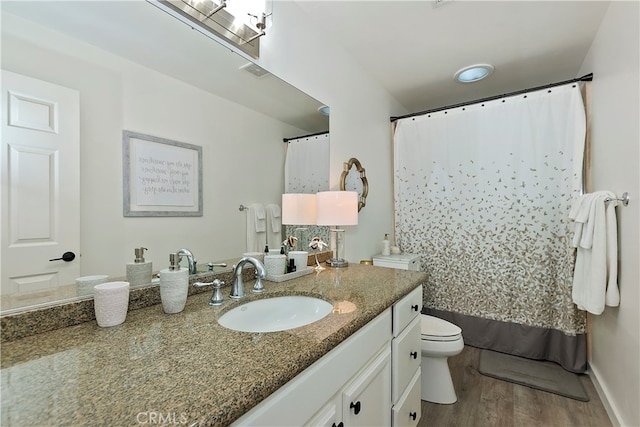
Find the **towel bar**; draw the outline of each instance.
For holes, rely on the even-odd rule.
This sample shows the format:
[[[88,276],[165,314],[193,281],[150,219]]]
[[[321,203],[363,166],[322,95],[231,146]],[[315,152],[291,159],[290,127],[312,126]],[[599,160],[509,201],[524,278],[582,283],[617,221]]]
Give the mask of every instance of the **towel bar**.
[[[630,198],[628,192],[624,192],[621,198],[607,198],[606,197],[605,202],[613,201],[611,200],[617,200],[622,202],[623,206],[628,206]]]
[[[240,210],[241,212],[248,209],[248,207],[243,205],[244,204],[240,204],[239,208],[239,212]]]

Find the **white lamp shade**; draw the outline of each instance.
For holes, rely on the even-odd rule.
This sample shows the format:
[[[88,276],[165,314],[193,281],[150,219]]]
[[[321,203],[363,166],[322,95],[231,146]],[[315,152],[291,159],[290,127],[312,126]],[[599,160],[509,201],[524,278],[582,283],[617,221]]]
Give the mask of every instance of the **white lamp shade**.
[[[289,225],[316,225],[316,198],[315,194],[307,194],[290,193],[282,195],[282,224]]]
[[[316,193],[317,203],[317,225],[337,226],[350,225],[358,225],[358,193],[354,191],[327,191]]]

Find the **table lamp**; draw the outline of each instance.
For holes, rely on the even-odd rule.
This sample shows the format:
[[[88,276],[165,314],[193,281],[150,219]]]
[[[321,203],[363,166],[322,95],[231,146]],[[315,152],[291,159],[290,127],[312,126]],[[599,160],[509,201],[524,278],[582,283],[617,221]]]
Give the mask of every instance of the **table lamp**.
[[[333,251],[333,257],[325,262],[332,267],[347,267],[348,263],[344,258],[344,230],[338,226],[357,225],[358,221],[358,193],[354,191],[326,191],[316,193],[317,212],[316,219],[316,225],[333,226],[332,232],[331,247]]]
[[[283,225],[316,225],[316,194],[287,193],[282,195],[282,216],[281,220]],[[298,239],[298,236],[295,236],[303,249],[307,239]],[[307,228],[302,227],[294,229],[296,231],[303,231]]]

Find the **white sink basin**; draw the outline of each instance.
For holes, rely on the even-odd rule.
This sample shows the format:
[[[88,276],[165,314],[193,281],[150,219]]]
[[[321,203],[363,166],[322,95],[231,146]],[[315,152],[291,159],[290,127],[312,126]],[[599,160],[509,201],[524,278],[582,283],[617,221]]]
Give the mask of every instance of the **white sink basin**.
[[[310,324],[327,316],[333,310],[333,305],[321,299],[304,296],[284,296],[255,300],[237,307],[223,314],[218,321],[220,325],[229,329],[246,332],[273,332],[286,330]]]

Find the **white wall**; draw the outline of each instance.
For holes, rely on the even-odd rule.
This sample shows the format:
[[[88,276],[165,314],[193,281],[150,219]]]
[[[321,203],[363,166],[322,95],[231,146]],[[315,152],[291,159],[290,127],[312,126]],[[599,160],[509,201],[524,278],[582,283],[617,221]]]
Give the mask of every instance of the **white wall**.
[[[7,14],[2,15],[2,68],[79,90],[81,109],[81,234],[82,275],[107,274],[114,276],[125,276],[125,263],[133,261],[135,247],[149,247],[146,258],[154,262],[154,271],[168,266],[168,254],[184,247],[190,248],[201,263],[240,256],[246,248],[246,213],[238,210],[239,205],[255,202],[280,204],[283,182],[283,169],[286,146],[281,139],[305,132],[188,85],[100,50]],[[187,218],[123,218],[122,149],[122,130],[129,130],[203,146],[204,216]]]
[[[288,1],[274,1],[273,6],[273,26],[268,29],[268,36],[262,39],[260,63],[276,75],[331,107],[330,126],[331,141],[330,158],[330,188],[338,191],[343,164],[353,157],[358,158],[365,169],[369,185],[369,192],[365,207],[359,212],[359,225],[346,227],[346,258],[351,262],[358,262],[380,252],[384,233],[393,233],[393,198],[392,175],[393,167],[390,123],[389,116],[407,112],[342,48],[333,43],[330,37],[320,32],[310,17],[306,16],[296,3]]]
[[[579,75],[593,72],[593,182],[596,190],[609,189],[619,194],[627,190],[633,199],[630,205],[619,209],[620,271],[621,304],[619,308],[608,308],[602,316],[593,319],[593,353],[590,362],[596,381],[603,387],[605,400],[611,405],[613,418],[628,426],[640,426],[637,403],[640,399],[639,378],[639,273],[638,268],[640,232],[638,222],[640,201],[638,108],[639,100],[638,75],[638,2],[613,2]],[[392,159],[389,116],[407,113],[345,52],[317,30],[311,17],[305,16],[293,2],[275,1],[274,6],[274,23],[263,40],[261,64],[275,74],[331,106],[331,187],[336,190],[343,162],[352,157],[358,157],[366,169],[370,187],[367,205],[360,213],[358,226],[348,228],[347,257],[352,263],[378,252],[383,234],[392,231],[393,218]]]
[[[618,207],[619,281],[621,300],[619,308],[606,308],[602,316],[592,316],[592,352],[589,362],[595,381],[600,387],[615,423],[625,426],[640,426],[640,308],[640,273],[639,269],[640,251],[639,247],[640,237],[639,219],[640,215],[640,131],[639,127],[640,83],[639,53],[640,49],[640,4],[636,2],[612,2],[581,69],[581,75],[590,72],[594,72],[592,111],[592,163],[593,190],[611,190],[619,195],[628,190],[631,200],[628,207]]]

